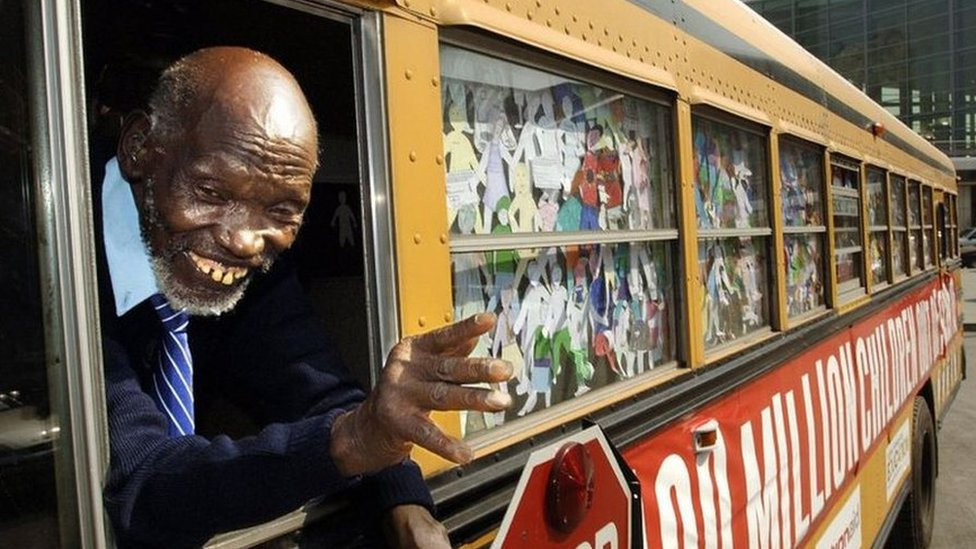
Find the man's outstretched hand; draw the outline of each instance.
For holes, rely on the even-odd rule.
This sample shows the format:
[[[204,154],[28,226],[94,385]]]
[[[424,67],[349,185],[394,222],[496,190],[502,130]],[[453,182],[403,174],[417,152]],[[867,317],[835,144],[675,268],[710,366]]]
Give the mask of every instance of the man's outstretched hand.
[[[463,386],[474,383],[505,383],[511,378],[514,369],[508,362],[492,358],[469,358],[468,354],[474,349],[479,337],[495,325],[494,314],[484,313],[418,336],[407,338],[398,343],[390,353],[377,385],[360,406],[336,419],[331,432],[331,454],[338,469],[345,476],[370,473],[398,463],[407,457],[414,443],[455,463],[466,463],[472,459],[472,452],[464,442],[444,433],[428,416],[431,410],[466,410],[496,412],[511,406],[511,398],[506,392]]]

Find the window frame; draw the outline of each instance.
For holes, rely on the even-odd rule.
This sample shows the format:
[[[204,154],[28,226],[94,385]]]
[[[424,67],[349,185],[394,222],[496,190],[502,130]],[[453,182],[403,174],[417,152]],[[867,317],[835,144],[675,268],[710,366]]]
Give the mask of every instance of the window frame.
[[[906,182],[906,207],[907,211],[906,222],[908,230],[908,257],[910,268],[910,272],[909,277],[926,270],[924,259],[923,219],[922,214],[922,190],[923,184],[921,181],[908,178]],[[913,210],[912,198],[912,192],[913,188],[918,189],[918,201]],[[916,243],[915,247],[916,257],[914,262],[911,257],[913,235],[916,239]],[[912,220],[912,211],[918,216],[918,225],[914,224]]]
[[[909,225],[908,208],[908,178],[889,171],[888,178],[889,183],[888,187],[890,230],[890,253],[892,283],[895,284],[909,278],[912,272],[911,268],[908,229]],[[904,244],[901,251],[903,255],[903,271],[899,274],[894,267],[894,252],[897,240],[895,235],[901,235]],[[894,191],[896,184],[901,191],[902,201],[901,213],[904,220],[904,225],[896,225],[894,213]]]
[[[766,170],[766,186],[763,197],[766,205],[766,227],[704,229],[699,227],[697,221],[692,223],[698,256],[694,260],[697,269],[701,255],[701,243],[705,240],[720,240],[738,237],[763,238],[766,261],[766,285],[765,289],[767,317],[765,324],[737,338],[708,347],[704,339],[707,330],[702,331],[700,341],[694,344],[701,344],[704,351],[704,362],[708,363],[725,356],[736,349],[750,346],[776,329],[778,312],[778,282],[781,275],[777,270],[773,247],[774,246],[776,221],[774,217],[778,207],[773,202],[774,195],[773,190],[774,178],[772,160],[772,133],[771,128],[752,120],[747,119],[706,104],[699,104],[692,107],[689,118],[692,143],[690,151],[694,163],[694,137],[696,118],[700,118],[710,123],[722,125],[751,134],[761,139],[764,149],[763,165]],[[692,193],[697,192],[694,180],[689,184]],[[700,282],[704,286],[705,280]]]
[[[881,177],[882,195],[885,206],[884,225],[872,225],[873,220],[865,218],[864,222],[867,232],[867,274],[870,278],[871,294],[879,291],[889,286],[893,281],[893,274],[891,253],[892,243],[890,232],[891,218],[892,220],[889,196],[889,186],[888,171],[878,166],[870,164],[865,164],[865,189],[870,203],[870,173],[878,173]],[[878,233],[882,233],[883,243],[882,248],[886,254],[883,261],[885,273],[884,281],[874,282],[872,269],[874,248],[871,244],[871,238]]]
[[[438,47],[445,45],[498,59],[502,61],[624,94],[630,98],[648,102],[667,110],[670,119],[668,143],[665,147],[670,161],[670,191],[672,228],[530,232],[497,235],[489,234],[458,234],[448,231],[448,251],[452,265],[455,255],[508,250],[559,249],[569,246],[647,244],[666,243],[669,260],[667,265],[674,293],[672,297],[671,334],[674,358],[654,365],[652,369],[628,379],[620,379],[543,409],[538,409],[498,426],[471,434],[464,440],[476,448],[504,438],[519,437],[519,433],[529,432],[541,423],[557,420],[566,421],[607,405],[609,399],[616,401],[635,391],[655,384],[660,379],[690,364],[687,337],[681,330],[687,309],[682,304],[687,290],[682,273],[681,199],[677,96],[672,92],[636,82],[556,55],[509,43],[468,29],[441,28],[438,37]]]
[[[818,167],[821,178],[819,194],[822,198],[820,207],[821,225],[790,226],[780,219],[785,244],[786,236],[803,235],[818,238],[821,252],[821,260],[818,268],[822,281],[822,304],[804,312],[791,316],[789,312],[789,300],[788,296],[783,304],[786,317],[786,327],[791,328],[810,321],[831,308],[830,283],[834,275],[828,272],[831,260],[829,250],[828,199],[826,188],[828,186],[824,160],[827,148],[822,145],[791,134],[778,134],[778,159],[781,163],[784,145],[817,152],[819,158]],[[784,271],[779,274],[783,277],[783,285],[786,290],[788,264],[784,253]],[[780,212],[784,211],[782,205],[784,198],[780,196]],[[782,176],[780,175],[780,192],[782,193]],[[775,169],[780,169],[778,163]]]
[[[865,223],[865,188],[863,166],[861,161],[838,152],[830,151],[829,158],[830,172],[828,176],[831,182],[827,183],[831,205],[831,233],[833,252],[831,259],[832,279],[836,289],[837,305],[849,304],[868,294],[868,265],[866,260]],[[842,230],[838,230],[836,219],[838,215],[834,207],[834,199],[838,196],[857,200],[857,227],[847,227]],[[853,284],[854,280],[840,282],[837,272],[837,257],[842,254],[857,255],[855,263],[860,270],[858,286]],[[834,185],[833,180],[834,170],[839,168],[856,174],[857,189],[850,189]],[[840,232],[857,234],[861,245],[842,248],[837,247],[837,237]]]

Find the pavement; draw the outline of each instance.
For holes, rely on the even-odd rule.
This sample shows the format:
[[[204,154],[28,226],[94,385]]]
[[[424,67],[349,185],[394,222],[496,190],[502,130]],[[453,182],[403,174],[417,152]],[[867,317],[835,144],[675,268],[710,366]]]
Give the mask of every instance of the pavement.
[[[939,475],[937,479],[935,521],[931,548],[940,549],[976,547],[976,470],[973,466],[973,457],[976,453],[976,437],[973,432],[973,427],[976,423],[976,380],[971,373],[969,379],[964,380],[938,434],[939,454]],[[964,345],[970,372],[976,371],[976,269],[963,269],[962,275],[964,324],[966,331]]]
[[[962,268],[962,275],[963,301],[962,306],[963,310],[964,324],[964,328],[967,332],[972,331],[976,331],[976,269],[972,268]]]

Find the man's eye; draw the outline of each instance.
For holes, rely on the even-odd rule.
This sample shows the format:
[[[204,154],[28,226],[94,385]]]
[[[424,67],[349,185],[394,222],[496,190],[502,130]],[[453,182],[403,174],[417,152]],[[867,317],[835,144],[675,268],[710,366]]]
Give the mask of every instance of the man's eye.
[[[295,223],[300,222],[302,214],[301,211],[293,207],[285,205],[280,205],[269,208],[269,213],[282,221],[286,222]]]
[[[224,196],[215,188],[211,186],[207,185],[198,185],[196,188],[199,195],[204,198],[211,201],[224,201]]]

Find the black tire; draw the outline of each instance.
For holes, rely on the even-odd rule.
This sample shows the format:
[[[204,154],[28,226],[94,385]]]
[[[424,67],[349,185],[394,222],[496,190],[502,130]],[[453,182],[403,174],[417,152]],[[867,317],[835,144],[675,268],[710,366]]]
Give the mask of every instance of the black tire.
[[[910,491],[900,510],[887,545],[891,547],[910,547],[918,549],[928,548],[932,537],[935,514],[937,442],[933,420],[926,401],[921,396],[914,399],[914,408],[912,428],[912,442],[911,471],[909,481]]]

